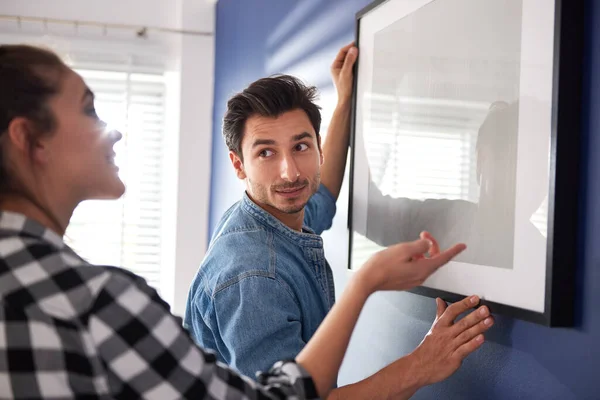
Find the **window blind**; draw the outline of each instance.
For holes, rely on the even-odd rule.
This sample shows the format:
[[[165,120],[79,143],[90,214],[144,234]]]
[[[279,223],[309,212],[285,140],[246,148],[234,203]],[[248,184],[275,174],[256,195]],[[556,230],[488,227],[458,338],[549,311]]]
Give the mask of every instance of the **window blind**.
[[[372,162],[370,166],[372,178],[384,195],[422,199],[462,199],[476,202],[478,198],[478,185],[476,181],[476,158],[475,145],[479,127],[486,116],[487,104],[473,104],[433,99],[402,99],[381,95],[373,95],[369,119],[370,126],[364,133],[368,135],[367,146],[367,156]]]
[[[105,65],[97,69],[87,67],[83,69],[73,65],[74,69],[81,75],[96,96],[95,104],[99,116],[111,126],[121,131],[124,138],[114,147],[117,155],[115,160],[120,169],[119,174],[127,189],[125,195],[117,201],[88,201],[81,204],[75,211],[65,236],[66,242],[92,264],[121,266],[145,278],[150,285],[160,291],[161,259],[161,221],[163,142],[165,135],[165,84],[164,75],[159,73],[135,73],[120,65],[110,68]]]

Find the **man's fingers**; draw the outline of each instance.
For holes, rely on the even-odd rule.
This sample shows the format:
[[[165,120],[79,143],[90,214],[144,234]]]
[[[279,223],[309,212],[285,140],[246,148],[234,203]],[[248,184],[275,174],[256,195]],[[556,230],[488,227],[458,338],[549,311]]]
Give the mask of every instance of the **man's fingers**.
[[[451,326],[459,315],[476,306],[479,302],[478,296],[471,296],[464,299],[449,306],[448,307],[440,319],[439,323],[445,326]],[[428,259],[424,261],[429,261]]]
[[[461,362],[469,355],[476,350],[483,344],[484,340],[484,336],[481,334],[475,337],[468,342],[460,346],[454,353],[455,356],[458,357]]]
[[[342,69],[342,73],[346,74],[350,74],[352,72],[352,68],[355,62],[357,57],[358,51],[355,47],[351,47],[348,51],[346,55]]]
[[[349,43],[340,49],[339,53],[346,53],[350,48],[354,46],[354,42],[350,42],[352,43]],[[339,54],[338,55],[339,57]],[[342,58],[343,60],[343,57]]]
[[[332,64],[332,69],[341,69],[344,64],[345,58],[346,60],[346,55],[350,48],[354,46],[353,42],[343,47],[338,53]]]

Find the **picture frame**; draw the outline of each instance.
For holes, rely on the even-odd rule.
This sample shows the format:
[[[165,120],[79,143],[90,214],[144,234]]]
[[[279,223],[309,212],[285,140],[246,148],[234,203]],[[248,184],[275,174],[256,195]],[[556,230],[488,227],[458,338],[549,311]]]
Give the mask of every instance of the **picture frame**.
[[[552,327],[574,326],[580,145],[584,6],[582,2],[530,0],[375,0],[356,14],[356,40],[360,55],[356,63],[351,125],[350,182],[348,226],[349,238],[349,269],[356,269],[377,250],[398,242],[417,239],[421,231],[430,231],[443,248],[460,241],[468,244],[465,252],[409,292],[453,302],[476,293],[492,312]]]

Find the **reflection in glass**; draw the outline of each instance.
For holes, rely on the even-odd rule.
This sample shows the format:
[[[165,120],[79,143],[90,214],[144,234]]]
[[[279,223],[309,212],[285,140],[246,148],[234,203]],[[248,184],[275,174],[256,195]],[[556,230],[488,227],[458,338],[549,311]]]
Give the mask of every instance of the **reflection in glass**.
[[[533,236],[545,241],[547,208],[545,181],[528,196],[527,213],[517,215],[515,210],[519,135],[537,132],[520,132],[519,111],[523,102],[533,111],[540,107],[533,99],[523,98],[520,91],[521,20],[514,15],[521,15],[521,0],[451,0],[431,3],[375,34],[371,90],[358,100],[364,116],[357,138],[355,151],[367,158],[370,177],[366,230],[357,229],[353,234],[353,266],[360,265],[375,249],[402,241],[414,240],[423,229],[431,232],[444,248],[460,241],[468,244],[468,249],[456,261],[512,269],[515,241],[515,224],[527,217],[527,229],[535,231]],[[527,166],[537,178],[547,176],[548,148],[541,140],[539,149],[525,149],[532,155]],[[442,17],[474,8],[489,16],[461,20]]]

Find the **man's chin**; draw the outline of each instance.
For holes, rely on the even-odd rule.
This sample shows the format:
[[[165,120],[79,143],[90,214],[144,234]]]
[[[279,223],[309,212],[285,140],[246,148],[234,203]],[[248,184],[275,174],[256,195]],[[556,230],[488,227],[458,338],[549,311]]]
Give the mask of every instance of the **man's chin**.
[[[304,210],[304,208],[307,202],[303,202],[299,204],[278,204],[277,209],[281,212],[287,214],[296,214]]]
[[[296,214],[300,212],[304,209],[304,206],[297,208],[290,208],[280,209],[281,212],[288,214]]]

